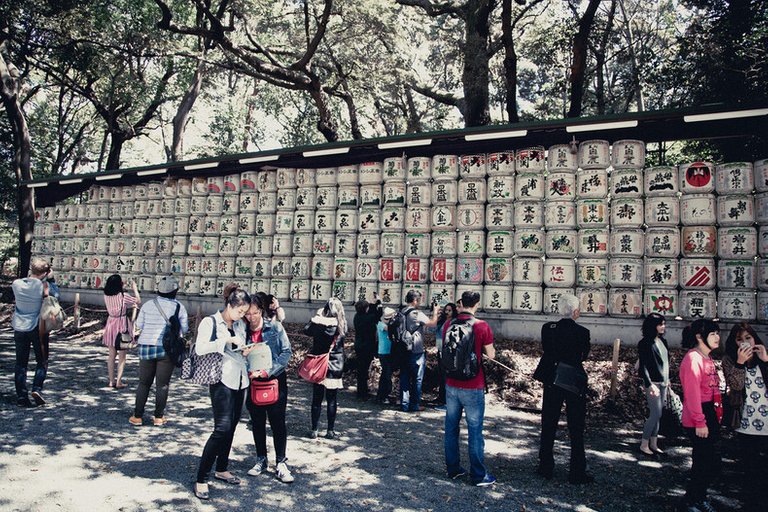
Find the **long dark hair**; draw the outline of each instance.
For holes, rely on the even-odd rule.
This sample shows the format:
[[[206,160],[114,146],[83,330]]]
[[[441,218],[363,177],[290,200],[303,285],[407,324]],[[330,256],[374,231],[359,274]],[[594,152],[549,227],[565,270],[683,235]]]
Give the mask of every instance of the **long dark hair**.
[[[458,314],[456,305],[453,303],[446,303],[440,310],[438,318],[437,325],[443,325],[447,321],[451,320],[457,317]],[[445,312],[446,307],[449,307],[450,305],[452,313],[450,318],[448,318]]]
[[[231,282],[224,288],[223,293],[225,304],[225,306],[229,306],[235,308],[245,305],[250,305],[252,301],[248,293],[243,289],[239,287],[237,283]]]
[[[733,326],[725,343],[725,354],[731,358],[734,363],[737,361],[739,347],[736,340],[738,335],[744,332],[748,332],[753,338],[756,345],[764,345],[757,333],[751,325],[745,322],[743,322]],[[744,363],[747,367],[752,368],[757,365],[758,359],[754,354]]]
[[[113,296],[124,292],[122,277],[118,274],[113,274],[107,278],[104,288],[104,295],[109,296]]]
[[[275,314],[273,310],[270,307],[274,299],[274,296],[261,291],[251,294],[251,304],[254,304],[260,308],[262,312],[262,317],[268,319],[268,320],[273,318]]]
[[[653,341],[657,336],[664,340],[663,336],[660,336],[657,331],[658,326],[665,323],[665,316],[655,312],[648,315],[643,322],[641,330],[643,339]]]
[[[689,349],[696,347],[698,343],[695,335],[700,335],[705,342],[709,334],[713,332],[719,332],[720,330],[718,323],[708,319],[697,319],[688,326],[684,328],[682,335],[682,347]]]

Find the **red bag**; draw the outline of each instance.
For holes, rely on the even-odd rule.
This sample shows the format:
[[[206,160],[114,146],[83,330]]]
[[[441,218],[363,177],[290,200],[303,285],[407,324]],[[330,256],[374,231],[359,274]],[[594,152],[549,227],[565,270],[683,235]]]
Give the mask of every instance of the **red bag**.
[[[309,382],[318,384],[325,379],[328,369],[330,352],[318,355],[306,354],[298,370],[299,377]]]
[[[266,381],[252,380],[250,387],[250,396],[253,403],[258,406],[264,406],[271,405],[277,402],[279,397],[279,388],[277,379],[274,379]]]

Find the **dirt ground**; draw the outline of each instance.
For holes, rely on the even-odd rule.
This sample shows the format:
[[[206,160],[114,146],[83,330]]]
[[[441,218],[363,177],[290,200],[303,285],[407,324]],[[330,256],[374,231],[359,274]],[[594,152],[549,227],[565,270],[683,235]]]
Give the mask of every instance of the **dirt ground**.
[[[287,324],[294,352],[289,371],[288,458],[297,480],[293,485],[280,484],[271,473],[257,477],[244,476],[256,460],[246,412],[235,436],[230,468],[244,479],[240,487],[213,482],[210,503],[201,503],[189,493],[202,447],[212,427],[209,398],[204,388],[173,378],[166,416],[171,420],[166,427],[131,427],[126,420],[132,411],[138,366],[136,353],[129,354],[125,390],[106,389],[105,349],[99,341],[105,314],[84,312],[80,332],[65,330],[52,337],[50,366],[44,394],[50,404],[29,410],[16,407],[13,384],[14,346],[8,318],[13,307],[4,303],[0,309],[0,509],[17,511],[142,510],[366,510],[377,511],[446,510],[505,510],[648,511],[673,510],[683,492],[691,455],[687,440],[671,427],[663,440],[668,454],[663,460],[640,459],[637,449],[645,406],[632,369],[637,355],[632,348],[622,347],[616,399],[610,398],[611,347],[594,347],[587,366],[590,384],[586,439],[588,465],[598,481],[586,487],[567,484],[568,441],[563,416],[557,442],[555,478],[547,483],[533,473],[537,459],[541,386],[530,377],[541,353],[537,344],[497,338],[497,359],[513,372],[487,362],[489,389],[485,418],[486,464],[499,481],[491,489],[477,489],[467,482],[446,479],[442,448],[443,414],[429,406],[436,390],[434,353],[430,353],[422,413],[408,414],[354,398],[355,375],[352,336],[348,337],[347,389],[340,394],[337,427],[340,440],[308,440],[310,388],[294,372],[310,343],[296,324]],[[732,443],[726,436],[723,474],[711,494],[720,511],[738,511],[738,481]],[[370,382],[374,390],[378,379],[378,361],[374,361]],[[682,356],[681,351],[673,351],[673,375]],[[147,410],[151,413],[154,397],[150,394]],[[465,440],[462,461],[467,462]]]

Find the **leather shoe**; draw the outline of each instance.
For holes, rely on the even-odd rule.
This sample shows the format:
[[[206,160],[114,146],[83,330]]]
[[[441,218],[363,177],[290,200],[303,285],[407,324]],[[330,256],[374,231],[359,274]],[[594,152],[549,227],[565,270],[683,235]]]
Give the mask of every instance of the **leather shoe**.
[[[593,475],[587,473],[583,473],[585,474],[577,475],[573,476],[573,475],[568,478],[569,483],[576,485],[587,484],[592,484],[595,480]]]
[[[203,484],[195,483],[194,486],[194,493],[197,498],[201,500],[209,500],[210,498],[207,484]]]

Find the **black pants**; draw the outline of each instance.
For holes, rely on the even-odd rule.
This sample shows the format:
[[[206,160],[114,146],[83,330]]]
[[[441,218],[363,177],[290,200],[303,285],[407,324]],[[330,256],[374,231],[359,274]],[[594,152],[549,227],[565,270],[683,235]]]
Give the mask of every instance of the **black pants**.
[[[381,366],[381,372],[377,394],[377,400],[384,401],[388,398],[392,390],[392,377],[393,367],[392,356],[389,354],[380,354],[379,359]]]
[[[545,471],[551,471],[554,466],[553,448],[561,409],[564,401],[566,406],[566,414],[571,446],[570,461],[570,478],[577,478],[584,475],[586,468],[584,441],[585,420],[586,412],[586,398],[564,390],[553,385],[549,384],[544,386],[542,414],[542,425],[539,456],[539,467]]]
[[[267,406],[256,406],[248,396],[246,399],[246,404],[252,423],[252,433],[258,457],[267,457],[266,422],[268,417],[272,433],[277,463],[281,462],[286,459],[287,430],[286,421],[286,413],[288,392],[286,372],[282,372],[277,378],[279,394],[277,402]]]
[[[228,470],[229,455],[236,427],[239,422],[245,396],[247,389],[233,390],[219,382],[210,386],[210,394],[214,418],[214,430],[207,441],[201,458],[197,476],[197,483],[205,483],[215,462],[217,472],[224,472]]]
[[[686,501],[691,504],[700,502],[705,500],[709,486],[719,475],[721,468],[721,459],[719,443],[720,437],[720,426],[717,419],[713,402],[702,403],[702,412],[704,413],[709,437],[703,438],[696,436],[694,428],[686,428],[692,443],[692,464],[689,481],[686,490]]]
[[[323,398],[325,397],[327,404],[327,430],[334,430],[337,408],[337,389],[327,389],[323,386],[319,384],[313,384],[313,393],[311,409],[311,420],[312,430],[317,430],[321,411]]]
[[[30,346],[34,350],[36,365],[32,391],[41,391],[47,374],[49,347],[49,336],[46,332],[41,338],[37,324],[31,331],[25,332],[14,331],[15,351],[15,373],[14,377],[16,392],[18,398],[28,398],[27,375],[30,352]]]
[[[150,389],[154,380],[156,389],[154,417],[161,418],[164,416],[164,410],[166,406],[169,392],[169,384],[175,367],[173,362],[167,356],[161,359],[140,360],[139,365],[139,383],[137,387],[135,405],[134,416],[140,418],[143,416]]]
[[[445,372],[443,368],[441,359],[441,355],[438,351],[437,359],[438,363],[437,368],[439,383],[438,395],[437,399],[437,403],[443,405],[446,403],[446,377]]]
[[[373,360],[374,356],[372,353],[357,353],[357,390],[356,395],[360,398],[367,398],[369,393],[368,381],[370,366]]]
[[[743,510],[747,512],[765,511],[765,471],[758,468],[765,468],[765,462],[768,458],[768,436],[743,434],[737,434],[741,456],[740,465],[743,472],[741,481]]]

